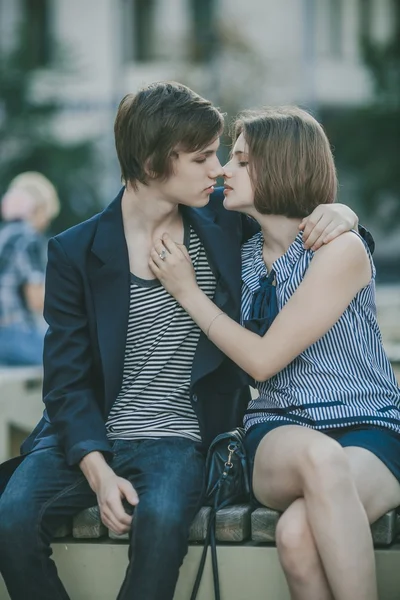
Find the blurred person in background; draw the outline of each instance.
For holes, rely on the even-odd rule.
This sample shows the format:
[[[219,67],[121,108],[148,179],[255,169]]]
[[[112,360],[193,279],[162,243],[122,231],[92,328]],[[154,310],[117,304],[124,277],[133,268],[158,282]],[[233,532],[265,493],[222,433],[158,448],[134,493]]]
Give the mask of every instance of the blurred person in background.
[[[0,364],[12,366],[41,365],[42,361],[45,324],[43,317],[44,297],[44,285],[46,262],[46,238],[44,234],[50,223],[59,213],[60,205],[56,190],[51,182],[39,172],[26,172],[19,175],[12,180],[1,202],[1,212],[3,221],[0,225]]]

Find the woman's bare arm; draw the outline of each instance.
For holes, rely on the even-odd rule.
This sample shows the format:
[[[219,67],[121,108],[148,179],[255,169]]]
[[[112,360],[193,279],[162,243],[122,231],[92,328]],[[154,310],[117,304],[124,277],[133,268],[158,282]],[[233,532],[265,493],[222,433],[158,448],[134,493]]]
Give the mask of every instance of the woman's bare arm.
[[[303,281],[279,314],[264,337],[248,331],[224,314],[197,286],[193,269],[186,252],[166,236],[152,252],[150,266],[157,277],[168,291],[172,294],[198,325],[221,350],[257,381],[264,381],[286,367],[292,360],[326,333],[338,320],[354,297],[371,279],[370,263],[362,241],[349,231],[322,248],[315,254]],[[169,253],[165,262],[159,258],[160,248],[165,246]]]

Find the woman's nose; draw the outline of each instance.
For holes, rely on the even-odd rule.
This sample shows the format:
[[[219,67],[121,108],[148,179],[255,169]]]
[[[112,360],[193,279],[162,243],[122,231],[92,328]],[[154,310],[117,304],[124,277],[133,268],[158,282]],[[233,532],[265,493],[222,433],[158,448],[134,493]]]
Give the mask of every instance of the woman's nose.
[[[232,172],[228,165],[231,163],[228,163],[222,167],[223,177],[226,178],[231,178],[232,176]]]

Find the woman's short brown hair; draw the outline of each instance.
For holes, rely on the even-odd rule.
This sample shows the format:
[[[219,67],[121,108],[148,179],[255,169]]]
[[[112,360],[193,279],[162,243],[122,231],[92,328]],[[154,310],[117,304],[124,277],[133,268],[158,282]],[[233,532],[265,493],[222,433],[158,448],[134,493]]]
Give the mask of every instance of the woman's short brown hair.
[[[213,106],[211,102],[201,97],[184,85],[173,82],[156,82],[142,89],[135,94],[127,94],[120,103],[114,126],[116,148],[121,170],[122,179],[135,187],[139,181],[147,186],[150,179],[167,179],[173,172],[173,155],[178,151],[195,152],[204,148],[212,142],[222,133],[224,122],[223,116],[218,109]]]
[[[337,194],[337,179],[334,161],[329,142],[321,125],[307,112],[297,107],[273,107],[255,111],[246,111],[240,114],[234,124],[233,137],[235,141],[242,132],[248,148],[250,174],[254,189],[254,205],[261,214],[276,214],[294,218],[301,218],[309,215],[316,206],[334,202]]]

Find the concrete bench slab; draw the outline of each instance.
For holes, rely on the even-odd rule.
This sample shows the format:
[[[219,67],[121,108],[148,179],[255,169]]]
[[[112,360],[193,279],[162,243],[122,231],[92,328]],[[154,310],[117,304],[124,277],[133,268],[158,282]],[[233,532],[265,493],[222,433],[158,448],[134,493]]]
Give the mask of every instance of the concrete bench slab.
[[[68,520],[65,524],[61,526],[57,529],[54,537],[57,539],[63,538],[72,534],[72,525],[71,520]]]
[[[261,507],[253,510],[250,505],[242,504],[221,509],[216,516],[216,541],[237,543],[245,541],[250,538],[253,542],[264,543],[274,543],[276,527],[280,516],[279,512],[266,507]],[[129,534],[118,535],[105,527],[100,520],[99,509],[95,506],[81,512],[73,519],[72,533],[73,537],[79,539],[96,539],[106,536],[113,540],[128,541]],[[372,535],[375,546],[388,546],[392,544],[400,532],[400,515],[394,510],[387,513],[371,526]],[[201,542],[205,539],[211,511],[211,507],[202,507],[197,514],[190,528],[189,537],[189,542]],[[71,530],[67,525],[58,532],[57,537],[63,537],[70,534]]]
[[[211,507],[202,507],[198,512],[190,528],[189,533],[189,542],[200,542],[205,540],[208,525],[211,511]],[[129,541],[129,535],[128,533],[120,535],[115,534],[112,530],[108,530],[108,535],[111,540]]]
[[[216,517],[216,537],[218,541],[229,542],[240,542],[250,538],[251,530],[251,506],[243,504],[228,507],[219,511]],[[73,520],[72,534],[74,538],[81,539],[98,539],[107,535],[111,540],[127,541],[129,537],[128,533],[120,535],[116,534],[104,526],[101,521],[98,507],[94,506],[79,513]],[[189,533],[189,542],[203,542],[206,536],[211,511],[211,507],[202,507],[198,512],[191,526]]]
[[[384,515],[374,523],[372,524],[371,529],[374,545],[375,546],[387,546],[391,545],[394,541],[397,535],[397,518],[396,511],[392,510]]]
[[[280,515],[280,513],[272,509],[262,507],[253,511],[251,518],[251,531],[252,529],[251,537],[253,541],[260,542],[266,542],[271,543],[275,542],[275,534],[276,528]]]
[[[198,512],[190,528],[189,533],[189,542],[201,542],[205,540],[209,523],[211,511],[211,507],[202,507]]]
[[[216,537],[217,541],[226,542],[241,542],[250,538],[251,532],[251,505],[241,504],[224,508],[217,512],[216,517]]]
[[[102,523],[98,506],[93,506],[79,513],[73,520],[73,525],[72,534],[74,538],[81,539],[99,539],[107,534],[107,527]]]
[[[256,542],[265,542],[274,543],[276,527],[280,516],[280,512],[264,507],[255,510],[251,516],[252,540]],[[396,538],[400,522],[399,515],[396,515],[396,511],[392,510],[384,515],[371,526],[371,530],[374,546],[388,546],[392,544]]]

